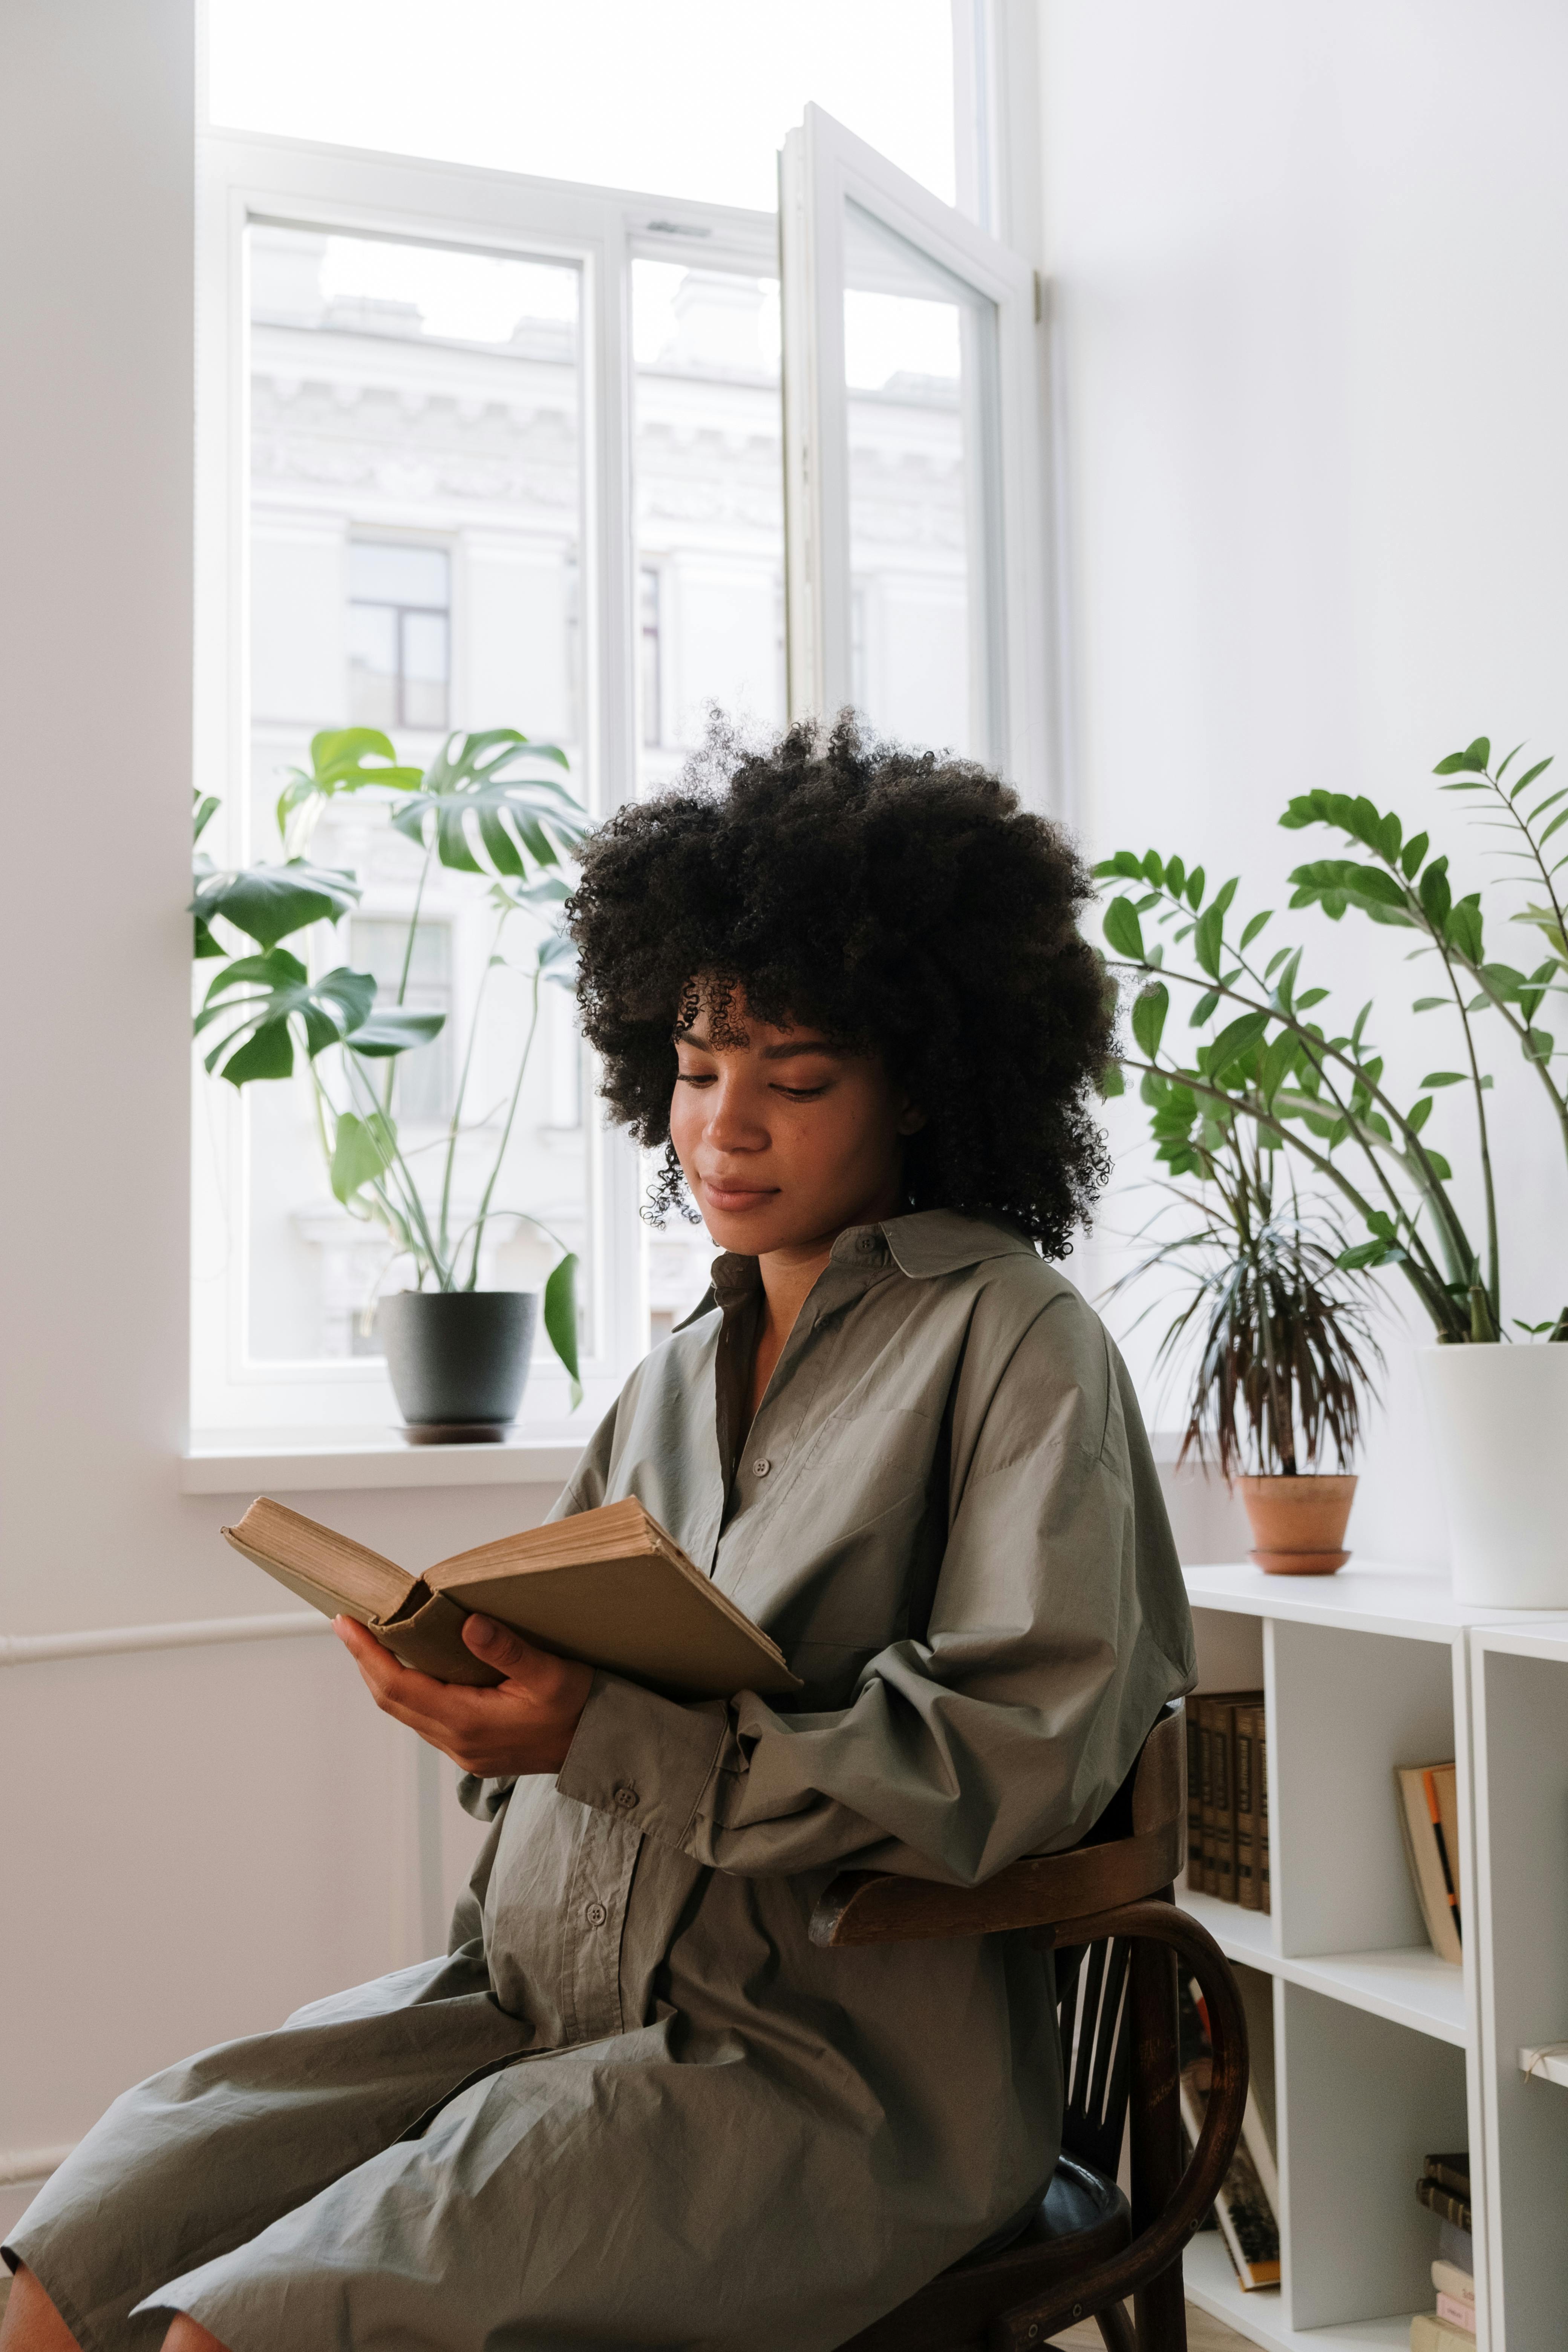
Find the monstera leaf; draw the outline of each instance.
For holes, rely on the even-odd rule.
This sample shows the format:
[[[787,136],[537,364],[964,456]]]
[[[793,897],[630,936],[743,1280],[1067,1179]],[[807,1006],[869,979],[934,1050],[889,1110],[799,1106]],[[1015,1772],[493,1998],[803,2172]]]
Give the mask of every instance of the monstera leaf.
[[[542,760],[567,768],[566,755],[553,745],[531,742],[514,729],[499,729],[451,738],[392,821],[415,844],[433,842],[442,864],[453,869],[525,881],[531,866],[553,867],[576,846],[588,830],[588,815],[563,787],[551,779],[519,775],[518,768]]]
[[[207,928],[220,915],[256,942],[264,954],[290,934],[321,919],[335,921],[357,904],[362,893],[354,876],[344,869],[318,867],[299,857],[279,866],[260,865],[237,871],[212,868],[204,857],[197,861],[195,895],[188,910],[197,918],[197,956],[225,953]]]
[[[440,1031],[445,1015],[395,1012],[373,1013],[377,986],[373,976],[340,967],[314,982],[298,960],[282,948],[237,961],[216,977],[194,1025],[197,1034],[226,1020],[232,1023],[204,1059],[208,1073],[216,1070],[237,1088],[256,1080],[287,1078],[293,1071],[297,1039],[310,1059],[334,1044],[348,1043],[359,1053],[384,1057],[429,1041]]]
[[[279,832],[288,842],[290,823],[301,810],[314,809],[301,829],[308,831],[320,809],[337,795],[377,785],[399,791],[412,790],[422,782],[418,769],[398,764],[392,740],[380,730],[365,728],[321,730],[311,739],[310,769],[294,767],[287,771],[288,781],[276,806]]]

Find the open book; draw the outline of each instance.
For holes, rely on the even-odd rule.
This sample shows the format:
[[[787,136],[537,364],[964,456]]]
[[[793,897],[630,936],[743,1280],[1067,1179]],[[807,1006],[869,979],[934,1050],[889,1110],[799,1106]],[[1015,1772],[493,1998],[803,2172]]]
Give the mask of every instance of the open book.
[[[780,1651],[688,1558],[636,1499],[624,1500],[484,1545],[443,1560],[418,1579],[358,1542],[263,1496],[224,1536],[234,1548],[323,1614],[347,1614],[364,1625],[399,1662],[448,1683],[489,1686],[503,1678],[466,1646],[460,1635],[467,1614],[482,1612],[540,1646],[682,1697],[728,1696],[742,1689],[780,1696],[801,1688]]]

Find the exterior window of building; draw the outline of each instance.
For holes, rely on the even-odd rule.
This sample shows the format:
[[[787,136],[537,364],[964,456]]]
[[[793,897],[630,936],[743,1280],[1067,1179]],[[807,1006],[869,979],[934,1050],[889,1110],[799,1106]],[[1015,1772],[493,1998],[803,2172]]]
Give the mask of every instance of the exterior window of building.
[[[661,583],[658,569],[646,564],[639,569],[639,678],[640,740],[645,747],[656,748],[662,742],[661,653]]]
[[[385,730],[444,730],[447,726],[450,667],[450,561],[443,548],[355,540],[349,549],[349,703],[351,722]]]

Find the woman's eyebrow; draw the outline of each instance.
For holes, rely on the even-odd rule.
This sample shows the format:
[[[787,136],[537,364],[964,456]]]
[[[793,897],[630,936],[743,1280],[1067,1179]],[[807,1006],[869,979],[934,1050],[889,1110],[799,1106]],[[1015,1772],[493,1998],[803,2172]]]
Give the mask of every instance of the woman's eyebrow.
[[[820,1038],[810,1038],[803,1040],[792,1040],[765,1047],[762,1057],[768,1061],[777,1061],[806,1054],[842,1055],[848,1050],[842,1045]]]

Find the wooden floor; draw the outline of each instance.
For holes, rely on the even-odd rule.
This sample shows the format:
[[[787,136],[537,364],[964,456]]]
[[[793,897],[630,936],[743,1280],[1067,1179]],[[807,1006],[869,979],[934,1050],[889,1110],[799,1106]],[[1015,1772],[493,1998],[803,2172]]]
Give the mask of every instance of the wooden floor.
[[[1216,2320],[1189,2304],[1186,2313],[1188,2352],[1253,2352],[1248,2341]],[[1050,2341],[1053,2347],[1059,2347],[1059,2352],[1103,2352],[1102,2338],[1092,2322],[1076,2327]]]

